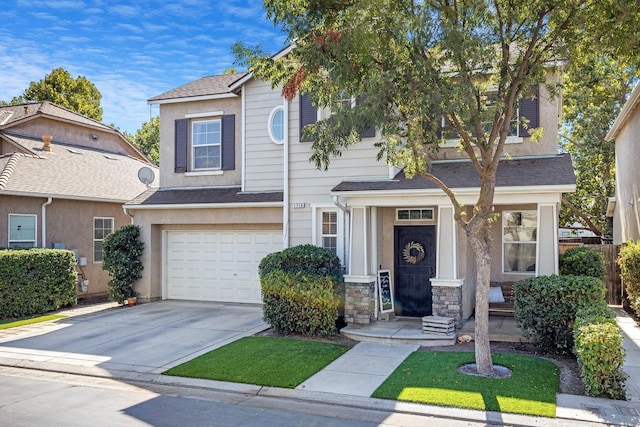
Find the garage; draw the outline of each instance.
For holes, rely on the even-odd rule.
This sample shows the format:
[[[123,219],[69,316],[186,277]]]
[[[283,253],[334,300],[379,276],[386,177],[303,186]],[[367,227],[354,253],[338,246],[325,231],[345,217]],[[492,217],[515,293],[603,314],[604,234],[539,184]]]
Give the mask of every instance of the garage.
[[[218,230],[216,231],[166,231],[164,235],[164,243],[165,287],[164,298],[171,299],[245,303],[261,303],[261,297],[258,266],[262,258],[269,253],[282,250],[282,234],[278,231],[270,231],[252,230],[248,231]]]

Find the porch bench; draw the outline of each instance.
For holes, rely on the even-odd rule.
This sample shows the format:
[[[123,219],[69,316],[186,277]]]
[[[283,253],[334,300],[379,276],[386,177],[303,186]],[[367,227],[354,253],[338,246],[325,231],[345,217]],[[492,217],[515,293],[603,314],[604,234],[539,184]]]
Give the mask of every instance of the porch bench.
[[[505,302],[491,302],[491,297],[489,304],[489,315],[514,316],[514,299],[513,282],[493,282],[489,285],[493,288],[500,288]],[[491,295],[491,289],[490,292]]]

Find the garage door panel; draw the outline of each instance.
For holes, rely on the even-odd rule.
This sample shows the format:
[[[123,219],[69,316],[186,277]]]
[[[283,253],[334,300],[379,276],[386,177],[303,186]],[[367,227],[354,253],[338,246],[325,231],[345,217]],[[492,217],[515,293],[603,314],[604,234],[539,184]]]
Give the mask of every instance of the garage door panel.
[[[167,264],[165,270],[165,277],[167,288],[167,298],[229,302],[246,302],[257,303],[261,302],[260,286],[258,274],[258,264],[266,254],[282,249],[281,233],[272,231],[168,231],[165,246]]]

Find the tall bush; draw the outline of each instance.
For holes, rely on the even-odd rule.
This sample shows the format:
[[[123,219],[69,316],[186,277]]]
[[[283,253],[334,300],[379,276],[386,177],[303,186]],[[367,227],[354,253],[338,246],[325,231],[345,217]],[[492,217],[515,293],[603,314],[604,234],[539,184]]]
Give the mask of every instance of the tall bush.
[[[568,354],[573,350],[573,324],[578,310],[604,303],[605,287],[601,280],[593,277],[581,276],[553,276],[545,276],[533,277],[519,281],[514,284],[514,315],[517,325],[522,331],[524,336],[532,339],[543,351],[551,353]]]
[[[66,250],[38,249],[12,250],[0,251],[0,318],[16,318],[41,314],[61,308],[76,303],[76,291],[77,277],[74,252]]]
[[[103,261],[102,268],[108,272],[111,277],[109,284],[109,296],[111,300],[116,301],[121,304],[129,298],[137,296],[137,292],[133,290],[133,283],[140,278],[143,267],[142,263],[139,259],[143,252],[144,244],[139,240],[140,230],[137,225],[127,225],[122,227],[110,234],[104,239],[103,246]]]
[[[621,275],[629,300],[631,308],[640,316],[640,241],[629,240],[622,248],[617,261],[621,269]]]
[[[560,274],[563,275],[589,276],[604,279],[606,274],[606,269],[602,252],[596,250],[585,246],[579,246],[568,249],[563,255],[560,260]]]

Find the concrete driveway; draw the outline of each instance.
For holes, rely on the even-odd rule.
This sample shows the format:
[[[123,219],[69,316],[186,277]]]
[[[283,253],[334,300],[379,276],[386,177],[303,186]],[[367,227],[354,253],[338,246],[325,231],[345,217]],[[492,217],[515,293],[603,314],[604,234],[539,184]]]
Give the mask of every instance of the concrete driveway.
[[[175,301],[162,301],[131,307],[120,307],[105,311],[19,328],[0,337],[0,365],[37,368],[56,371],[98,375],[119,376],[124,373],[145,373],[156,374],[242,337],[252,335],[267,328],[263,322],[261,306]]]

